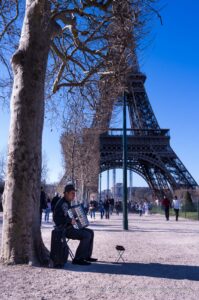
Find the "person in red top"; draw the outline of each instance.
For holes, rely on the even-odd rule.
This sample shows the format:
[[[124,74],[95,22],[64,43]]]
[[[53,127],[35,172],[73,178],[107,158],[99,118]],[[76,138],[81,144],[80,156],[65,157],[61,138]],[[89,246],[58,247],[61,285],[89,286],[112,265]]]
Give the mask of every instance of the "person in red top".
[[[169,219],[169,210],[171,206],[170,200],[165,196],[164,197],[162,202],[163,208],[164,206],[165,215],[167,222]]]

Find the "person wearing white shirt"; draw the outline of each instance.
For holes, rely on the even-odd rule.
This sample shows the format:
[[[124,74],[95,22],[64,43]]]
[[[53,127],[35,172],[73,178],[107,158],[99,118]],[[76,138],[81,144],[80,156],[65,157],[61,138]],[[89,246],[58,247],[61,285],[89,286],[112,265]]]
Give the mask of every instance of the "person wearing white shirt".
[[[176,220],[177,221],[178,221],[179,213],[180,205],[180,201],[177,197],[176,195],[173,200],[173,207],[175,212]]]

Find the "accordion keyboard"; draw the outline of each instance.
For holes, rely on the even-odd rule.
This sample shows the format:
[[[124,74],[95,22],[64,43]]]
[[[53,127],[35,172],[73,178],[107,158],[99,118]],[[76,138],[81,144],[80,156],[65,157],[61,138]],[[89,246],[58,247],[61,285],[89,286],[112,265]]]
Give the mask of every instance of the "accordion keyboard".
[[[68,211],[68,214],[70,218],[72,218],[76,220],[76,224],[73,225],[74,228],[79,229],[86,227],[89,225],[89,222],[86,214],[82,205],[82,204],[72,206]]]

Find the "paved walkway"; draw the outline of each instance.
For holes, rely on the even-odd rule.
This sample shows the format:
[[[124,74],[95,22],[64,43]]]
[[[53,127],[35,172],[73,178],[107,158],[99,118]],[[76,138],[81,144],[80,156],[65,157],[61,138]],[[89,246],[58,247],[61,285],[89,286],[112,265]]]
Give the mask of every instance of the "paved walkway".
[[[113,215],[110,220],[100,220],[98,213],[96,219],[91,221],[91,227],[95,232],[94,257],[98,257],[99,263],[94,263],[90,266],[77,266],[67,262],[65,269],[61,270],[23,266],[6,267],[0,266],[1,277],[0,294],[2,299],[41,299],[45,300],[54,299],[109,299],[138,300],[147,299],[168,300],[172,299],[177,300],[196,300],[199,296],[199,222],[187,220],[180,218],[179,222],[176,222],[173,216],[167,223],[162,215],[152,215],[139,217],[138,215],[129,215],[129,231],[122,231],[122,216]],[[52,227],[52,223],[48,224],[42,223],[42,232],[45,243],[49,248],[50,242],[50,234]],[[114,247],[119,244],[123,245],[126,250],[124,254],[125,262],[115,263],[117,256],[117,251]],[[74,252],[77,246],[77,241],[69,241]]]

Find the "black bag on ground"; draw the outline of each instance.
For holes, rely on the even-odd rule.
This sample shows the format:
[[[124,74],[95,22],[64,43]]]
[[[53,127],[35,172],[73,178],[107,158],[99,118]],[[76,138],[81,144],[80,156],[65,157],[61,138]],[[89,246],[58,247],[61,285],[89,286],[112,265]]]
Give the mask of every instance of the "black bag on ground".
[[[50,257],[53,262],[53,266],[55,267],[59,267],[59,268],[63,267],[66,262],[67,262],[68,258],[69,251],[65,236],[65,230],[62,228],[58,228],[56,226],[54,230],[52,230],[51,239],[51,248]]]

